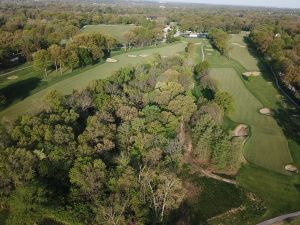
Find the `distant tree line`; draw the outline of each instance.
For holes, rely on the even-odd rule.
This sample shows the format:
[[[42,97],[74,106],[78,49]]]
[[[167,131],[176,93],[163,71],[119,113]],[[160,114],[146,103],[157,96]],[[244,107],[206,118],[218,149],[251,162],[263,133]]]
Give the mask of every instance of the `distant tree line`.
[[[4,68],[16,65],[21,61],[31,61],[33,53],[42,49],[46,50],[52,45],[64,45],[67,41],[80,33],[80,29],[89,24],[134,24],[142,27],[132,31],[135,38],[130,44],[133,46],[141,46],[150,44],[154,44],[161,32],[161,28],[156,25],[154,21],[147,20],[146,15],[141,14],[127,15],[119,15],[115,12],[111,10],[86,12],[84,10],[80,12],[73,11],[76,7],[68,4],[69,7],[60,7],[56,5],[49,7],[43,6],[39,9],[26,7],[19,7],[6,5],[0,8],[0,67]],[[131,38],[131,34],[126,35]]]
[[[299,24],[297,24],[291,20],[283,20],[281,21],[277,21],[277,23],[267,24],[263,24],[255,27],[251,32],[250,36],[250,40],[252,44],[265,58],[267,62],[272,67],[274,71],[280,75],[280,79],[282,79],[286,85],[293,93],[299,101],[300,97],[300,35]]]

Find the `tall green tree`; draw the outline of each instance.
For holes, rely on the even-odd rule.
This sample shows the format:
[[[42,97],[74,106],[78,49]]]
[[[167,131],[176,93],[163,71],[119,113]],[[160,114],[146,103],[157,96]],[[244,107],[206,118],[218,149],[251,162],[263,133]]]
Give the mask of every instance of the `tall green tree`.
[[[44,70],[44,72],[46,76],[48,75],[47,70],[50,65],[51,65],[50,56],[47,50],[41,49],[43,50],[39,50],[33,54],[33,67],[38,70]]]

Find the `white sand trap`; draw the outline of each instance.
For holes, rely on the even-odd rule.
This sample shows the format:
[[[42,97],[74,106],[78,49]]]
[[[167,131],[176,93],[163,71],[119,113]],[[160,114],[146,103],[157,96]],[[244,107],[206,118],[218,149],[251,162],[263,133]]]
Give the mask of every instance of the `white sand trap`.
[[[111,58],[107,58],[106,61],[108,63],[117,63],[118,61],[118,60]]]
[[[260,113],[266,115],[271,115],[271,110],[268,108],[263,108],[259,110]]]
[[[163,58],[167,58],[167,56],[163,55],[164,56],[160,56]]]
[[[244,137],[248,136],[248,126],[245,124],[240,124],[234,129],[233,134],[233,136],[236,137]]]
[[[15,76],[11,76],[6,79],[10,80],[14,80],[20,77],[13,75]]]
[[[238,43],[232,42],[234,43],[230,43],[232,44],[242,48],[246,48],[246,46],[244,45],[242,45]]]
[[[243,75],[248,77],[253,76],[260,76],[261,74],[261,72],[255,71],[250,71],[252,72],[247,72],[243,73]]]
[[[298,171],[297,167],[293,166],[295,165],[289,164],[285,166],[285,170],[293,173],[298,173]]]
[[[205,51],[210,51],[211,52],[215,50],[211,49],[205,49]]]
[[[136,55],[128,55],[128,57],[132,58],[136,58],[138,56]]]
[[[201,45],[203,43],[197,42],[199,43],[195,43],[195,45]]]
[[[207,55],[211,56],[213,54],[211,53],[207,53]]]
[[[142,54],[138,56],[141,56],[139,57],[145,58],[149,56],[150,55],[144,54]]]

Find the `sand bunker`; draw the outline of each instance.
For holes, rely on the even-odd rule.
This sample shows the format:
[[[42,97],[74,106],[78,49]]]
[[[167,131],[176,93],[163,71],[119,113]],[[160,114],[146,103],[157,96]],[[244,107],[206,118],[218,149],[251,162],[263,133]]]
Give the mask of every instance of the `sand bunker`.
[[[163,58],[167,58],[167,56],[163,55],[164,56],[160,56]]]
[[[271,110],[268,108],[263,108],[259,110],[260,113],[266,115],[271,115]]]
[[[138,55],[143,58],[150,56],[146,54],[140,54],[142,55]]]
[[[248,136],[248,126],[245,124],[240,124],[234,129],[233,134],[233,136],[236,137],[244,137]]]
[[[234,43],[230,43],[237,46],[238,46],[242,48],[246,48],[246,46],[244,45],[242,45],[238,43],[232,42]]]
[[[11,76],[6,79],[10,80],[14,80],[18,78],[18,76]]]
[[[247,72],[243,73],[243,75],[248,77],[253,76],[260,76],[261,74],[261,72],[257,71],[250,71],[252,72]]]
[[[115,63],[119,61],[117,60],[112,58],[108,58],[107,57],[106,62],[111,63]]]
[[[136,55],[128,55],[128,57],[132,58],[136,58],[138,56]]]
[[[298,173],[298,171],[297,167],[293,166],[295,165],[289,164],[285,166],[285,170],[293,173]]]

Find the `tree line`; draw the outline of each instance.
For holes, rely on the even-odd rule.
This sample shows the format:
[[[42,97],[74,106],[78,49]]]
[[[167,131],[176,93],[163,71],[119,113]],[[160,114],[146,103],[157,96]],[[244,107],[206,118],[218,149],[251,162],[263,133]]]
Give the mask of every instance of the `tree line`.
[[[65,46],[61,46],[56,44],[53,44],[46,49],[39,50],[33,54],[33,67],[38,70],[44,70],[46,77],[48,73],[48,69],[53,66],[57,72],[59,70],[62,75],[64,68],[72,70],[80,66],[81,67],[94,63],[108,56],[111,50],[117,45],[117,41],[113,38],[100,34],[94,33],[92,34],[80,34],[74,37],[67,42]]]
[[[300,65],[299,61],[300,53],[300,39],[299,24],[296,25],[292,20],[284,20],[273,24],[265,24],[258,26],[252,30],[250,36],[250,40],[252,44],[257,50],[261,54],[265,57],[267,63],[273,68],[276,73],[280,74],[280,78],[292,92],[297,99],[300,100]]]
[[[228,56],[230,47],[229,44],[229,37],[228,33],[220,29],[212,29],[209,33],[209,37],[212,44],[222,55]]]

